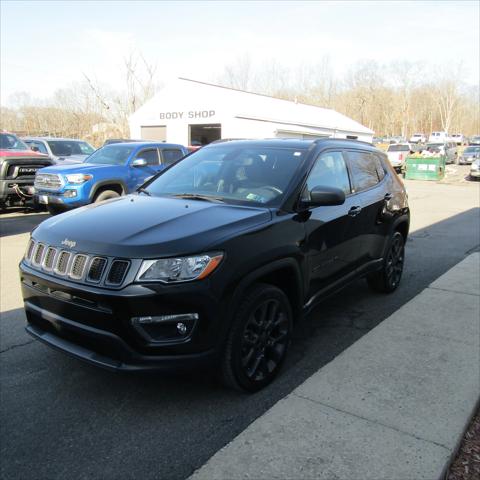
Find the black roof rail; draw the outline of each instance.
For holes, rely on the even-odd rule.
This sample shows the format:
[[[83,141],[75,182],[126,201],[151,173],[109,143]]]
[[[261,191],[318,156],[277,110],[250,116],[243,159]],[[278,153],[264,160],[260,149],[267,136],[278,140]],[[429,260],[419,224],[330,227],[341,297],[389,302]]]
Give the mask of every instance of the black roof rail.
[[[370,142],[363,141],[355,139],[337,138],[326,137],[324,138],[315,139],[313,143],[317,144],[321,142],[329,140],[330,141],[349,142],[354,142],[359,143],[370,146],[374,145]]]

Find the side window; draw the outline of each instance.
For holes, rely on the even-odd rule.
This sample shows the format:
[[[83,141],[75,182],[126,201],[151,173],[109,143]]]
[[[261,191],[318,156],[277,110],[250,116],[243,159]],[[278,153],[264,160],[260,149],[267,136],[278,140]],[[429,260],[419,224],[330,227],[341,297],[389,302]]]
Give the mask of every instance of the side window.
[[[379,181],[383,180],[383,179],[385,176],[386,172],[381,158],[380,155],[373,155],[376,167],[376,169]]]
[[[33,141],[32,141],[28,143],[29,147],[36,147],[38,148],[38,152],[46,154],[48,154],[48,152],[43,142]]]
[[[343,156],[341,152],[334,151],[321,154],[317,159],[307,179],[307,183],[306,187],[309,193],[315,186],[325,186],[336,187],[344,191],[347,196],[350,192],[350,185],[347,168]]]
[[[155,147],[150,149],[145,149],[140,151],[136,156],[136,158],[142,158],[146,160],[148,165],[159,165],[159,160],[158,151]]]
[[[363,191],[376,185],[379,181],[376,164],[374,156],[367,152],[353,151],[349,151],[348,154],[349,161],[352,174],[352,179],[353,187],[355,192]]]
[[[165,149],[161,150],[163,160],[161,162],[167,166],[170,165],[183,157],[184,155],[182,151],[178,149]]]

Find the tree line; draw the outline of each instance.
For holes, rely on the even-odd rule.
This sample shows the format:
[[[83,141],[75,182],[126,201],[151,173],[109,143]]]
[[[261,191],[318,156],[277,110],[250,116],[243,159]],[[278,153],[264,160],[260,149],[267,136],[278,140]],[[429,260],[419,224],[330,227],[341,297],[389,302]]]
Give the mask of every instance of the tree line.
[[[329,57],[323,57],[319,61],[294,67],[287,67],[274,60],[258,65],[254,64],[249,55],[242,55],[227,65],[219,75],[208,80],[221,85],[336,110],[372,129],[380,136],[401,135],[407,137],[416,132],[428,134],[433,131],[445,131],[467,135],[479,134],[479,89],[462,83],[461,65],[436,67],[423,65],[417,62],[398,61],[383,65],[373,61],[358,62],[340,76],[335,74]],[[107,137],[129,138],[128,117],[152,96],[162,84],[155,66],[138,53],[131,53],[124,60],[122,77],[123,88],[116,90],[85,75],[77,84],[56,91],[49,99],[36,100],[21,91],[10,98],[11,108],[1,107],[1,128],[26,135],[46,135],[83,138],[99,146]]]

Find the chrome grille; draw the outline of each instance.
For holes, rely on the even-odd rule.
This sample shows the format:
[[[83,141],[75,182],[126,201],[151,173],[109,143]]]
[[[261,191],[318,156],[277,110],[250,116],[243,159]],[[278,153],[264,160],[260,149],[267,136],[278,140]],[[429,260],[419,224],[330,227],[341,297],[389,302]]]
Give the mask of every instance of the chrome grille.
[[[87,280],[94,282],[99,282],[102,276],[104,270],[107,263],[106,258],[96,257],[92,259],[87,277]]]
[[[69,276],[74,279],[80,279],[84,276],[83,275],[88,258],[86,255],[81,254],[77,254],[74,258],[71,266]]]
[[[54,276],[60,276],[76,282],[81,282],[101,284],[105,287],[120,288],[125,281],[132,262],[136,266],[140,260],[136,259],[132,260],[92,256],[87,254],[74,252],[41,243],[30,238],[23,261],[35,269]]]
[[[60,175],[54,174],[42,173],[36,174],[34,185],[36,190],[58,190],[62,188],[63,183]]]
[[[51,271],[53,268],[55,256],[57,252],[56,248],[50,247],[49,247],[46,252],[43,263],[43,268],[48,271]]]
[[[129,262],[122,260],[114,260],[110,268],[107,278],[107,283],[114,285],[118,285],[122,283],[129,266]]]
[[[40,266],[45,249],[45,245],[38,243],[36,246],[33,258],[32,263],[38,266]]]
[[[70,252],[65,251],[61,251],[57,259],[55,269],[54,268],[55,273],[59,274],[60,275],[65,275],[67,271],[68,263],[70,259],[71,255]]]

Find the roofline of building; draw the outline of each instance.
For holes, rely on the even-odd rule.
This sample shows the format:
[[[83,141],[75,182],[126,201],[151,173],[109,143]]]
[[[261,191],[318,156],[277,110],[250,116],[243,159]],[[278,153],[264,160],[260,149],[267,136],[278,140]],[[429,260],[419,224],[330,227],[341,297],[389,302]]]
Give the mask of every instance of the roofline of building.
[[[327,110],[335,111],[334,109],[313,104],[312,104],[284,99],[270,95],[253,92],[240,89],[232,87],[229,87],[217,84],[210,83],[203,81],[196,80],[183,77],[176,77],[180,80],[191,82],[208,86],[220,88],[232,91],[235,91],[248,94],[253,95],[269,98],[294,104],[299,105],[308,106],[317,108],[321,108]]]

